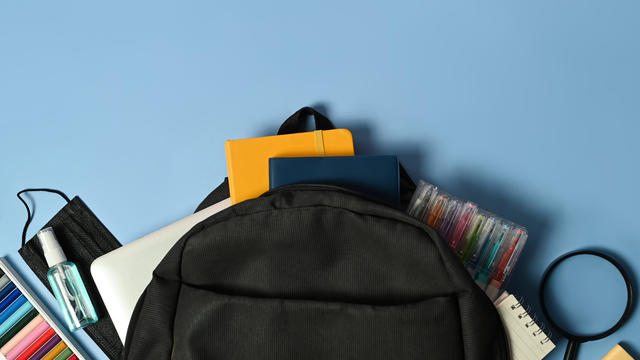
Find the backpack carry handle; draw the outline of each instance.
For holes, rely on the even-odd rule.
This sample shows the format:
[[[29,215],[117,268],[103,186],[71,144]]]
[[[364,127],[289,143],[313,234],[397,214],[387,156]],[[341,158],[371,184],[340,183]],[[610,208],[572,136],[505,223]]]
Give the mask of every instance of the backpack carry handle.
[[[307,131],[304,125],[305,125],[306,121],[309,116],[313,116],[315,121],[315,126],[316,130],[328,130],[335,129],[335,127],[329,119],[318,111],[311,107],[303,107],[290,116],[280,127],[277,135],[292,134]]]
[[[302,108],[289,117],[281,126],[277,134],[280,135],[297,133],[307,131],[305,126],[307,118],[312,115],[315,121],[316,130],[328,130],[335,129],[335,127],[331,121],[325,116],[313,108],[308,106]],[[401,201],[402,207],[408,206],[416,186],[414,182],[401,164],[399,163],[401,195]],[[203,208],[204,202],[197,208],[199,209]],[[210,205],[208,201],[206,205]]]

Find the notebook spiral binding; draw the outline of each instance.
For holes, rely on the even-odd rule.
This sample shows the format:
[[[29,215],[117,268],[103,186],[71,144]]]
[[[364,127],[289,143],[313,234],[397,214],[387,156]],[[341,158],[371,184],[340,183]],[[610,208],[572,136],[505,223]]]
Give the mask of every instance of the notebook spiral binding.
[[[519,309],[523,309],[518,313],[518,319],[523,320],[530,318],[524,324],[526,328],[532,327],[533,325],[537,325],[538,329],[532,332],[532,334],[535,338],[541,335],[545,336],[539,341],[541,345],[543,345],[551,340],[552,335],[551,331],[547,329],[544,323],[538,321],[536,314],[530,315],[532,309],[528,304],[524,307],[524,299],[520,296],[517,297],[518,303],[519,304],[513,305],[509,308],[514,311]]]

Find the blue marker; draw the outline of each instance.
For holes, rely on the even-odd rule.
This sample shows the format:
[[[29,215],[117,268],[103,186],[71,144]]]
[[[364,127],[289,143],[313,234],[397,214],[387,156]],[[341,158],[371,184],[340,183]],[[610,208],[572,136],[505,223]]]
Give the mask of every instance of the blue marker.
[[[2,312],[22,294],[20,290],[14,287],[16,286],[14,285],[13,289],[0,303],[0,313]]]
[[[33,309],[33,305],[28,301],[24,303],[18,308],[17,308],[15,312],[4,321],[0,325],[0,336],[2,336],[26,315],[30,311]]]
[[[489,277],[499,261],[499,259],[502,257],[498,255],[503,253],[506,247],[502,246],[512,228],[509,224],[502,223],[501,226],[497,226],[492,233],[491,238],[485,245],[488,245],[485,253],[483,254],[482,259],[479,263],[480,265],[478,273],[476,277],[476,283],[483,289],[485,289],[489,281]]]
[[[9,283],[0,290],[0,300],[4,299],[6,297],[15,289],[16,289],[16,285],[12,283]],[[2,311],[1,309],[0,312]]]
[[[491,234],[494,228],[498,224],[498,220],[494,217],[488,217],[481,226],[477,236],[477,240],[473,244],[465,260],[465,265],[474,279],[479,269],[478,266],[480,263],[481,255],[484,253]]]
[[[10,304],[1,314],[0,312],[0,324],[3,323],[24,304],[28,301],[27,300],[24,296],[25,295],[20,295],[17,299]]]

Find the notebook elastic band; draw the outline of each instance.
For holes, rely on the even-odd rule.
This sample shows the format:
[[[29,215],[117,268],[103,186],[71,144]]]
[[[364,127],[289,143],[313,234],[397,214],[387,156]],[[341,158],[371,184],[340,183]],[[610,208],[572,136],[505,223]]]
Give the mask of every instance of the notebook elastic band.
[[[314,130],[315,141],[316,151],[319,157],[320,156],[325,156],[325,152],[324,145],[322,130],[316,130],[315,132]]]

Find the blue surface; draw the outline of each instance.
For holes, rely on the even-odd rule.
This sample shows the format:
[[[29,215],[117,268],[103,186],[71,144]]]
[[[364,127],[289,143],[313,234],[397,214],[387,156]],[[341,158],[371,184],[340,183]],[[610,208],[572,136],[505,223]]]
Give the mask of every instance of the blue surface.
[[[558,266],[550,276],[545,298],[551,315],[556,323],[571,332],[585,336],[591,334],[601,333],[614,326],[623,313],[626,306],[627,298],[626,286],[623,278],[613,265],[602,259],[594,256],[586,255],[567,259]],[[575,281],[577,276],[582,277],[588,277],[591,281]]]
[[[640,26],[638,1],[427,1],[378,4],[362,1],[221,3],[203,2],[1,2],[0,16],[0,254],[6,254],[52,308],[58,306],[17,255],[25,214],[14,193],[28,186],[49,186],[80,195],[117,238],[126,243],[188,214],[226,174],[223,140],[273,134],[283,119],[302,105],[319,104],[337,125],[353,129],[358,153],[396,153],[415,178],[421,177],[530,228],[530,239],[509,288],[538,308],[537,285],[545,266],[558,255],[577,248],[592,247],[606,248],[624,260],[635,273],[640,275],[640,235],[638,229],[640,130]],[[612,337],[583,346],[580,359],[598,359],[621,340],[640,350],[640,315],[637,311],[629,323]],[[30,236],[60,208],[62,201],[52,195],[38,194],[36,215]],[[587,279],[577,279],[574,284],[599,285]],[[562,350],[556,350],[548,359],[562,359]],[[101,357],[95,347],[89,346],[96,359]],[[77,336],[87,345],[89,339],[81,333]]]

